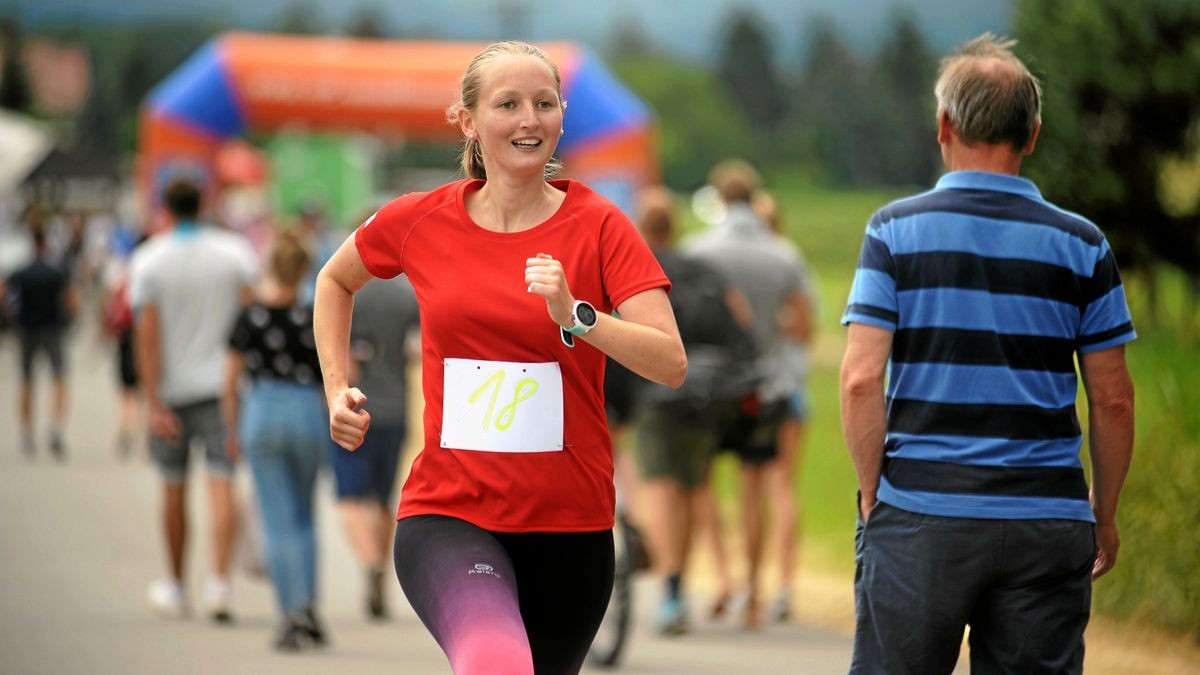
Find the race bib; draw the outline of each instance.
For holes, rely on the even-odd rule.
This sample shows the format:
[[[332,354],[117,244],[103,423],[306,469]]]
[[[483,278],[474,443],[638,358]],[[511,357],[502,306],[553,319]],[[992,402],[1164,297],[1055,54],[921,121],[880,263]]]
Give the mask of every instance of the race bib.
[[[562,450],[564,437],[562,376],[559,362],[525,363],[450,358],[444,360],[444,380],[441,446],[446,448],[498,452],[542,452]]]

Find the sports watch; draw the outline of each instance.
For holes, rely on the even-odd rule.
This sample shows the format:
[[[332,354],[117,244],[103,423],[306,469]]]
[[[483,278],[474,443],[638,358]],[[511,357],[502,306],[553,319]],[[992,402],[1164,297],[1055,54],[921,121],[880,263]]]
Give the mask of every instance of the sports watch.
[[[595,327],[597,320],[597,314],[595,308],[589,303],[585,301],[576,301],[572,308],[571,317],[572,327],[568,328],[560,327],[560,336],[564,344],[570,348],[574,347],[574,336],[581,336],[587,334]]]

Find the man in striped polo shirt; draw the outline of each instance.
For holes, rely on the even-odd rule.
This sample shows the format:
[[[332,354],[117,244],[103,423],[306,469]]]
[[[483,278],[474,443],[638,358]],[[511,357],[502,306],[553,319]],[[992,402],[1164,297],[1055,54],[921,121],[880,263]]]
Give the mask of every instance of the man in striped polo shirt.
[[[936,88],[939,142],[948,171],[930,192],[888,204],[870,219],[843,323],[850,325],[840,384],[843,428],[860,484],[856,587],[857,627],[851,673],[951,673],[956,663],[964,629],[969,624],[972,672],[1075,673],[1082,671],[1084,629],[1089,619],[1091,582],[1112,568],[1118,551],[1117,502],[1132,455],[1133,389],[1124,358],[1124,344],[1135,337],[1113,253],[1097,226],[1044,200],[1033,183],[1018,176],[1023,157],[1032,152],[1040,127],[1040,83],[1009,50],[1013,43],[985,33],[943,60]],[[1087,396],[1092,480],[1090,493],[1080,461],[1081,433],[1076,411],[1076,354]]]

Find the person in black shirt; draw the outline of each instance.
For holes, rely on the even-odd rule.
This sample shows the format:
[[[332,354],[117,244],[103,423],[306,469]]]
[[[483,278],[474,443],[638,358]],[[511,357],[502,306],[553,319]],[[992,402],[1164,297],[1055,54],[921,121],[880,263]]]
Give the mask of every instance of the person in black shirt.
[[[251,464],[264,530],[268,565],[283,618],[282,628],[274,645],[280,650],[293,651],[309,644],[324,645],[325,633],[316,617],[316,541],[314,519],[314,497],[317,474],[327,454],[328,441],[321,373],[314,340],[311,307],[299,301],[299,290],[312,257],[297,236],[291,232],[277,232],[270,254],[268,279],[258,301],[243,309],[236,321],[230,340],[222,407],[229,428],[237,433],[229,435],[232,457],[243,451]],[[244,397],[239,394],[239,382],[248,380]]]
[[[63,340],[70,319],[78,307],[78,298],[65,271],[49,263],[46,236],[39,217],[34,216],[30,223],[35,256],[31,263],[12,274],[0,287],[0,305],[14,308],[20,343],[21,386],[19,412],[23,451],[32,458],[36,451],[33,430],[33,365],[38,354],[44,354],[50,362],[53,375],[53,400],[52,421],[49,436],[49,448],[56,459],[63,460],[66,452],[64,432],[67,413],[66,368]]]

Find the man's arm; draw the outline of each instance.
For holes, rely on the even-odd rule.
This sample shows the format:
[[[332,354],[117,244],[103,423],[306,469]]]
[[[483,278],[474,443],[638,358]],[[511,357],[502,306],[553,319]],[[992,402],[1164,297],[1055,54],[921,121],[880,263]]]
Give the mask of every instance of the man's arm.
[[[893,332],[865,324],[851,323],[849,327],[847,346],[841,370],[840,398],[843,433],[856,469],[860,491],[860,514],[865,522],[874,506],[883,462],[883,448],[886,432],[886,412],[884,396],[884,384],[887,362],[892,348]]]
[[[147,402],[150,430],[153,435],[169,439],[175,439],[181,430],[178,419],[160,399],[159,390],[162,370],[161,347],[161,329],[159,312],[155,304],[147,303],[138,308],[135,319],[135,337],[136,359],[139,376],[139,382]]]
[[[1132,459],[1134,428],[1134,388],[1126,363],[1124,345],[1080,355],[1079,360],[1089,409],[1089,442],[1092,470],[1091,504],[1096,520],[1097,555],[1091,578],[1097,579],[1109,571],[1115,564],[1119,547],[1117,516],[1118,499]]]
[[[805,346],[811,346],[813,336],[812,305],[810,297],[799,291],[793,291],[780,311],[777,318],[780,329],[784,335]]]
[[[220,401],[220,405],[227,432],[227,450],[232,461],[236,462],[240,454],[240,448],[238,436],[240,405],[239,385],[241,376],[244,370],[244,357],[241,352],[231,348],[227,352],[225,373]]]

